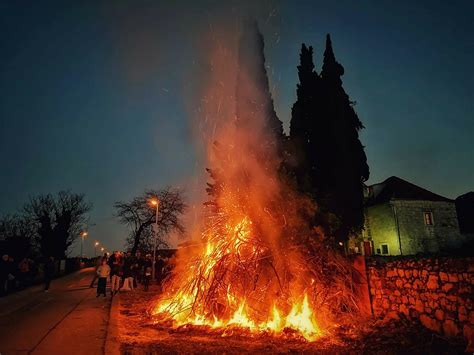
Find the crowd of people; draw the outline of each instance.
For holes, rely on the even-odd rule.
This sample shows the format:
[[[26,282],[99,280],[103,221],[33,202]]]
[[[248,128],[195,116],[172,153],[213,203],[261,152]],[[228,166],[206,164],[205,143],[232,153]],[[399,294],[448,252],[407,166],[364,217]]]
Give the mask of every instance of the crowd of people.
[[[107,282],[110,282],[110,292],[112,297],[120,291],[130,291],[138,287],[139,283],[143,285],[145,291],[147,292],[152,281],[153,269],[153,258],[149,253],[143,257],[139,251],[134,257],[130,252],[124,253],[116,251],[109,256],[105,254],[97,259],[96,270],[90,285],[92,289],[97,279],[97,298],[101,295],[105,297]],[[157,255],[154,265],[155,269],[155,280],[159,286],[162,282],[171,271],[171,266],[168,259]]]
[[[12,291],[25,288],[32,284],[36,278],[39,272],[37,263],[32,259],[25,257],[18,261],[17,261],[10,255],[6,254],[2,256],[0,263],[0,297]]]
[[[106,292],[107,283],[109,283],[112,296],[116,294],[119,290],[128,291],[138,288],[139,284],[143,285],[146,292],[152,282],[153,257],[149,254],[143,256],[138,251],[134,257],[130,252],[124,253],[116,251],[110,255],[106,254],[96,259],[96,267],[93,279],[90,284],[90,288],[94,287],[97,279],[97,297],[101,295],[105,296]],[[36,260],[26,257],[16,260],[10,255],[4,254],[0,260],[0,296],[4,296],[14,291],[20,290],[37,283],[41,281],[44,282],[44,291],[48,292],[52,280],[57,270],[54,258],[45,258]],[[168,259],[157,255],[155,263],[155,280],[159,286],[165,277],[171,272],[171,266]]]

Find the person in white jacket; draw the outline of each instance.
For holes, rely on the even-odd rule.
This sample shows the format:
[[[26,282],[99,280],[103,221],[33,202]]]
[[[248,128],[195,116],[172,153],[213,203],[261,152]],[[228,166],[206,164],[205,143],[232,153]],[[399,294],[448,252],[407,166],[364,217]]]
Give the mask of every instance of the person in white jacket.
[[[101,293],[105,298],[106,296],[106,288],[107,278],[109,277],[111,269],[109,265],[107,263],[107,259],[103,258],[100,266],[98,267],[96,272],[98,277],[97,296],[95,297],[99,297]]]

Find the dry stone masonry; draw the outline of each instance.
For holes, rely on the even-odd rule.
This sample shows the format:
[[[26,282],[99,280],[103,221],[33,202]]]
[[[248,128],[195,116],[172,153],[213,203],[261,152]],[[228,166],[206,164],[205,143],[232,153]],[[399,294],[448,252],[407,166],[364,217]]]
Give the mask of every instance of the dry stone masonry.
[[[427,328],[449,337],[458,337],[463,336],[468,340],[468,351],[474,351],[474,258],[409,258],[390,260],[379,258],[367,259],[367,270],[372,309],[375,316],[379,317],[398,318],[402,314],[410,319],[417,319]]]

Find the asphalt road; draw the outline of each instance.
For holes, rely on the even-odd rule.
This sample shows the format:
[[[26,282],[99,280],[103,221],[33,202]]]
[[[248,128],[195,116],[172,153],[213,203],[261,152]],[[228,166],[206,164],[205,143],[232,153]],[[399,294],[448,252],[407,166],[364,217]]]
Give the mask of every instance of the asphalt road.
[[[110,296],[96,298],[96,290],[89,287],[93,272],[93,268],[88,268],[75,273],[52,281],[49,293],[44,293],[42,286],[36,286],[0,299],[0,355],[20,354],[103,354],[108,322],[110,305]]]

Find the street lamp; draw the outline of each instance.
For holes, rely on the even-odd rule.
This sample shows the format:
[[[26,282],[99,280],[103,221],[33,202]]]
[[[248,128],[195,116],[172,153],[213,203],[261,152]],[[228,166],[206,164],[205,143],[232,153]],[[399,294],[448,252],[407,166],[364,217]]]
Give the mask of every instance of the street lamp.
[[[81,234],[81,259],[83,256],[83,249],[84,239],[88,234],[88,232],[84,231]]]
[[[96,241],[94,245],[94,255],[96,258],[96,249],[99,244],[100,243]]]
[[[153,252],[152,269],[152,280],[155,281],[155,273],[156,253],[157,244],[158,224],[158,217],[159,205],[160,201],[157,199],[153,199],[149,202],[154,206],[156,206],[156,212],[154,230]]]

